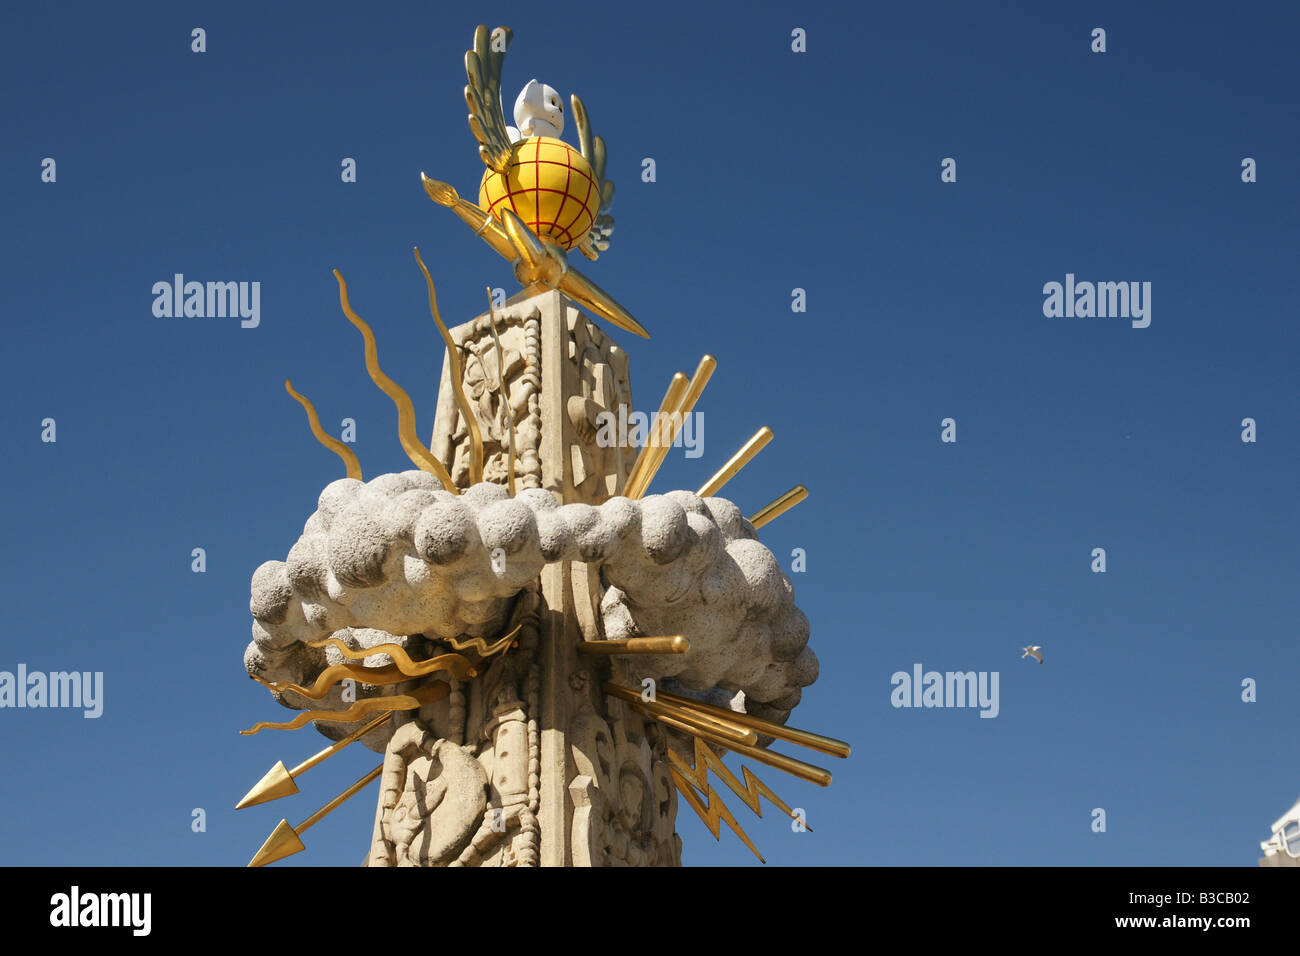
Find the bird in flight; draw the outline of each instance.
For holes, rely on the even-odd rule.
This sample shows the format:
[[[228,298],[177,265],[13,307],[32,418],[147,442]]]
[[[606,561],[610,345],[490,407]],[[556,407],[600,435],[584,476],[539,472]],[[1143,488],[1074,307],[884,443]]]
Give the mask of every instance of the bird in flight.
[[[1022,659],[1030,657],[1034,658],[1038,663],[1043,664],[1043,656],[1041,652],[1041,646],[1032,645],[1023,648]]]

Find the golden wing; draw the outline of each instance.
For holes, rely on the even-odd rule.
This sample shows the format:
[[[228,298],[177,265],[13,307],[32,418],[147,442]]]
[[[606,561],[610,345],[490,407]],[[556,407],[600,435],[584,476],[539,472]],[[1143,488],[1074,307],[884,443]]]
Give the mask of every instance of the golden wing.
[[[469,112],[468,120],[471,130],[479,143],[479,153],[485,165],[503,175],[508,169],[512,151],[501,99],[501,77],[505,54],[513,34],[509,28],[499,27],[489,33],[486,25],[478,25],[474,37],[474,48],[464,54],[468,84],[465,88],[465,96]]]
[[[597,259],[599,252],[607,251],[615,220],[609,214],[614,194],[614,183],[605,178],[606,148],[602,136],[592,136],[590,123],[583,103],[577,94],[571,94],[571,105],[582,155],[592,167],[600,193],[600,202],[597,215],[588,233],[578,245],[585,257],[593,261]]]

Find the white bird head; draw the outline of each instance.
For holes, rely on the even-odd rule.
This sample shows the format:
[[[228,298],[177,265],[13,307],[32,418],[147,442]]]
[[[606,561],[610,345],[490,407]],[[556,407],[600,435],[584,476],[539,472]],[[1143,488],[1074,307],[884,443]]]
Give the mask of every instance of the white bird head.
[[[540,83],[534,78],[527,83],[521,91],[514,106],[514,118],[522,136],[545,136],[559,138],[564,130],[563,106],[559,93],[551,86]]]

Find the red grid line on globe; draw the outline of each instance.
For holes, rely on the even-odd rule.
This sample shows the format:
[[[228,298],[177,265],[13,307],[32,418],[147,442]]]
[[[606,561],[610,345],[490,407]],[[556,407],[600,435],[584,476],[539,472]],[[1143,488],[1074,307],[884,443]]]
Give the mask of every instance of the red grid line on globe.
[[[503,194],[489,205],[489,213],[499,219],[496,208],[508,199],[513,211],[539,236],[545,235],[554,239],[560,238],[557,232],[568,238],[566,242],[557,243],[563,245],[575,244],[573,227],[587,211],[587,202],[590,198],[595,184],[594,178],[585,171],[572,165],[571,158],[573,148],[565,144],[564,161],[540,158],[542,145],[539,138],[535,145],[532,159],[525,158],[522,151],[515,165],[519,167],[530,162],[533,166],[534,186],[516,190],[512,189],[508,175],[500,177]],[[516,193],[534,192],[535,213],[540,210],[542,193],[553,194],[561,197],[561,204],[556,216],[563,210],[564,201],[577,198],[568,189],[573,172],[579,172],[586,181],[587,187],[585,195],[578,211],[567,227],[560,226],[558,221],[544,221],[539,218],[528,221],[520,211],[515,201]],[[541,165],[566,166],[566,190],[561,190],[541,187]],[[594,224],[594,215],[588,214]]]

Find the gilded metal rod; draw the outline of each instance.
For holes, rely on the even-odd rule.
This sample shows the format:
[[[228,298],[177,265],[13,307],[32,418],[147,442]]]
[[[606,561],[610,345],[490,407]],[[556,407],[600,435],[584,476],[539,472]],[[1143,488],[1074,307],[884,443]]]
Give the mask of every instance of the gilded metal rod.
[[[360,779],[319,809],[293,830],[300,835],[341,805],[380,776],[384,765],[381,763]]]
[[[646,637],[590,641],[585,641],[577,644],[578,653],[593,655],[623,655],[686,654],[690,648],[689,642],[681,635],[661,637]]]
[[[740,744],[730,741],[726,737],[706,730],[693,727],[672,717],[651,713],[655,719],[686,733],[696,735],[751,759],[823,787],[830,785],[832,777],[829,771],[788,757],[753,746]],[[634,707],[644,709],[646,704],[638,702]]]
[[[755,529],[760,528],[800,503],[808,497],[808,490],[803,485],[797,485],[754,514],[749,520]]]
[[[658,699],[667,701],[685,708],[718,717],[739,725],[752,728],[765,735],[803,746],[835,757],[846,758],[850,755],[850,745],[844,741],[814,733],[787,727],[746,714],[732,711],[661,691],[656,694]]]
[[[757,735],[753,730],[701,713],[689,711],[674,704],[665,703],[659,700],[645,702],[637,692],[607,681],[604,685],[606,692],[627,702],[643,708],[656,717],[665,717],[680,721],[700,730],[715,734],[731,743],[737,743],[743,745],[757,745]]]
[[[434,284],[417,246],[414,250],[414,256],[426,280],[430,310],[446,346],[451,387],[457,404],[467,424],[472,446],[472,452],[469,463],[471,484],[477,484],[483,481],[484,451],[479,422],[463,389],[463,368],[460,360],[459,349],[440,316],[437,306]]]
[[[662,421],[680,401],[688,386],[688,378],[681,372],[675,372],[661,403],[655,422]],[[652,454],[654,432],[647,432],[646,440],[640,450],[624,487],[624,495],[631,498],[631,493]]]
[[[754,746],[757,742],[757,736],[753,731],[742,728],[728,727],[712,722],[707,719],[655,703],[642,701],[638,698],[634,706],[655,719],[683,730],[688,733],[719,742],[724,746],[731,747]]]
[[[734,456],[695,493],[700,497],[708,497],[713,495],[719,490],[772,440],[773,434],[770,428],[763,426]]]
[[[638,480],[638,484],[630,497],[641,498],[648,489],[684,424],[687,415],[691,414],[717,365],[716,359],[706,353],[701,359],[686,391],[677,406],[672,409],[667,421],[667,426]]]
[[[316,766],[335,753],[353,743],[391,718],[391,713],[385,712],[324,750],[307,759],[289,771],[292,776],[296,776]]]

